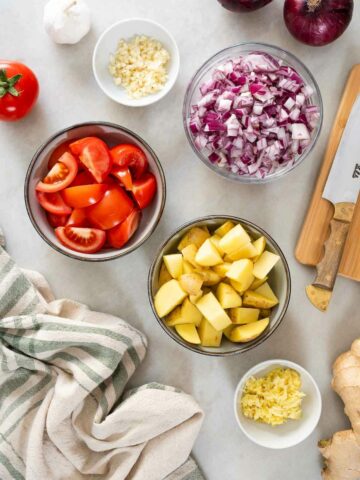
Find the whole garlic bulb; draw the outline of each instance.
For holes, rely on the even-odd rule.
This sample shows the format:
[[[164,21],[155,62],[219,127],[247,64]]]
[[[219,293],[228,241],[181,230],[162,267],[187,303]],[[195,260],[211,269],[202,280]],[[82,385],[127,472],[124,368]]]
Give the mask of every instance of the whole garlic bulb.
[[[80,41],[90,30],[91,22],[90,10],[84,0],[51,0],[45,5],[44,12],[44,18],[43,18],[45,30],[55,43],[64,44],[74,44]]]

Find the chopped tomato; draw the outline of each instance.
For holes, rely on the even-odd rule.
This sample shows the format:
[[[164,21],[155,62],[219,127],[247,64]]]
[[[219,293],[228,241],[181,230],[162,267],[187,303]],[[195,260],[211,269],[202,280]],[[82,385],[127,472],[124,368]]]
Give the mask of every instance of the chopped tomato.
[[[47,217],[50,225],[53,227],[65,226],[68,220],[68,215],[58,215],[47,212]]]
[[[152,200],[155,194],[157,189],[157,185],[155,176],[151,173],[146,173],[142,178],[133,182],[133,187],[132,191],[135,199],[140,208],[143,209],[147,207]]]
[[[71,153],[65,152],[59,159],[59,161],[53,166],[44,179],[37,184],[36,190],[44,192],[57,192],[65,188],[71,184],[75,178],[77,174],[78,170],[78,166],[76,160]]]
[[[75,208],[72,212],[66,223],[66,225],[70,226],[81,227],[87,227],[89,226],[89,222],[87,220],[86,214],[84,210],[84,209],[79,208]],[[59,225],[57,226],[61,226],[63,225]]]
[[[71,153],[69,146],[71,142],[72,141],[67,141],[57,146],[51,154],[51,155],[48,162],[48,170],[51,170],[54,165],[58,162],[61,156],[65,153]],[[78,164],[78,159],[77,162]]]
[[[111,247],[116,248],[122,248],[126,244],[136,231],[139,225],[141,217],[141,212],[135,208],[126,219],[121,223],[115,227],[107,231],[107,240]]]
[[[111,171],[111,175],[115,177],[126,189],[127,190],[131,191],[132,189],[132,179],[131,174],[129,168],[125,167],[120,167],[114,164]]]
[[[147,171],[148,167],[148,163],[147,158],[145,154],[140,148],[135,145],[129,144],[120,144],[110,150],[111,156],[115,165],[122,167],[128,167],[134,179],[138,179]]]
[[[55,232],[57,237],[62,244],[72,250],[83,253],[94,253],[100,250],[104,244],[106,239],[106,234],[101,230],[90,228],[81,228],[69,226],[55,228]]]
[[[101,200],[105,193],[108,185],[98,184],[93,184],[91,185],[83,185],[72,187],[67,188],[61,192],[64,199],[67,204],[74,208],[84,208],[95,204]]]
[[[70,186],[72,187],[75,186],[94,184],[94,179],[90,173],[86,171],[81,171],[83,172],[78,173],[73,181]]]
[[[58,215],[67,215],[71,214],[72,210],[65,202],[63,198],[59,192],[52,193],[48,193],[36,191],[36,195],[38,200],[41,206],[48,212]]]
[[[92,225],[98,228],[105,230],[111,229],[123,221],[131,212],[134,206],[132,201],[122,188],[116,185],[106,185],[107,189],[102,199],[96,204],[91,206],[86,209],[86,214]]]
[[[79,156],[82,163],[90,172],[98,183],[103,182],[110,172],[113,162],[108,148],[105,142],[96,137],[86,137],[70,144],[70,149],[74,154]]]

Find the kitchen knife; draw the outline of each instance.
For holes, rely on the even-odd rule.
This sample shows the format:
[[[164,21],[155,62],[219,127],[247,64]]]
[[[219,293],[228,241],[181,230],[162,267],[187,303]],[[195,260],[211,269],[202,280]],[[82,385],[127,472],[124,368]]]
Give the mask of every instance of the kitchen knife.
[[[330,235],[324,246],[325,250],[323,258],[317,265],[317,275],[313,283],[305,288],[309,299],[315,307],[322,311],[326,311],[330,301],[346,240],[354,212],[360,186],[360,94],[355,102],[345,128],[323,192],[322,197],[334,204],[334,214],[330,224]]]

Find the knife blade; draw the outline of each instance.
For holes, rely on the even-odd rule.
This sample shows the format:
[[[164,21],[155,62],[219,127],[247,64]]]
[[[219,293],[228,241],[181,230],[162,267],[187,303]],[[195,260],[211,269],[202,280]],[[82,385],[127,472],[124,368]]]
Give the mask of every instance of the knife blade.
[[[330,224],[330,235],[324,246],[325,248],[323,259],[316,265],[317,275],[313,283],[306,287],[307,296],[313,305],[322,311],[326,311],[330,301],[347,236],[353,216],[360,187],[360,94],[353,106],[326,182],[322,197],[334,204],[334,214]]]

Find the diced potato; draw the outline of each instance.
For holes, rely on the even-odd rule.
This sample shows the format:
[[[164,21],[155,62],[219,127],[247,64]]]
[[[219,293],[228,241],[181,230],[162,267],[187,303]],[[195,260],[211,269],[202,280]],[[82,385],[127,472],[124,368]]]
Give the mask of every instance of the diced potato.
[[[223,254],[225,253],[221,250],[220,243],[221,237],[216,235],[214,235],[210,237],[210,240],[213,244],[221,256],[225,255]]]
[[[259,318],[260,310],[255,308],[251,308],[241,307],[239,308],[232,308],[230,311],[230,317],[233,323],[236,324],[246,324],[254,322],[258,320]]]
[[[263,296],[268,298],[274,302],[276,302],[275,304],[276,306],[279,302],[278,298],[276,296],[268,283],[266,282],[255,290],[256,293],[263,295]]]
[[[259,287],[264,283],[267,281],[268,277],[267,276],[263,279],[255,279],[252,283],[249,288],[251,290],[255,290]]]
[[[194,326],[199,326],[202,319],[203,318],[201,313],[195,305],[187,298],[186,298],[183,303],[181,307],[181,316],[184,321],[183,320],[184,325],[186,323],[192,323],[196,325]]]
[[[230,340],[230,336],[232,331],[235,327],[235,325],[231,325],[229,326],[223,330],[223,334],[226,335],[224,336]]]
[[[244,325],[238,326],[233,329],[230,334],[230,340],[234,342],[241,343],[249,342],[255,339],[262,334],[269,324],[269,317],[255,322]]]
[[[179,335],[182,338],[186,341],[192,344],[200,344],[201,342],[196,328],[194,324],[184,324],[180,325],[176,325],[175,327],[176,331]]]
[[[186,274],[193,273],[194,271],[194,266],[191,265],[188,261],[184,260],[183,261],[183,273]]]
[[[162,263],[160,268],[159,275],[158,284],[159,282],[159,287],[166,283],[172,279],[172,277],[168,271],[164,263]]]
[[[172,277],[173,278],[177,279],[182,275],[183,271],[183,259],[182,254],[171,254],[169,255],[165,255],[163,258],[166,267]]]
[[[278,303],[277,302],[262,295],[257,292],[251,290],[247,290],[244,294],[242,298],[243,302],[243,305],[246,306],[258,308],[263,309],[269,309],[276,305]]]
[[[205,318],[203,318],[198,328],[198,332],[202,346],[207,347],[219,347],[221,343],[222,336],[222,332],[217,331]]]
[[[262,236],[253,242],[253,246],[255,247],[256,251],[256,256],[254,256],[253,261],[256,262],[265,249],[266,245],[266,240],[264,236]]]
[[[271,313],[271,309],[260,309],[260,317],[261,319],[264,318],[270,317]]]
[[[229,261],[229,262],[238,260],[243,259],[249,259],[255,256],[256,256],[256,249],[251,242],[249,242],[241,247],[237,250],[226,255],[225,257],[225,261]]]
[[[221,281],[221,277],[212,270],[210,269],[202,268],[204,269],[197,269],[196,272],[202,276],[204,286],[212,286],[216,285]]]
[[[188,246],[192,244],[193,244],[198,248],[203,244],[206,239],[210,237],[210,235],[207,230],[204,229],[199,227],[193,227],[187,232],[181,240],[178,246],[178,250],[182,252],[183,249]]]
[[[230,281],[230,285],[241,295],[245,294],[244,293],[243,286],[243,284],[232,279],[226,279],[228,280]],[[225,279],[222,281],[226,281],[227,280]],[[253,279],[256,277],[252,277]]]
[[[234,223],[230,221],[226,221],[225,223],[221,225],[218,229],[216,229],[214,233],[218,236],[222,237],[226,234],[232,229],[235,227]]]
[[[172,279],[160,287],[154,298],[154,303],[156,311],[159,317],[164,317],[168,314],[186,298],[187,294],[181,287],[178,281],[174,279]]]
[[[197,264],[195,260],[196,254],[198,249],[197,248],[194,244],[190,244],[182,249],[181,252],[183,256],[184,260],[191,264],[192,266],[197,267]]]
[[[242,302],[240,295],[235,291],[233,287],[222,282],[218,286],[216,292],[217,299],[218,299],[221,306],[225,309],[239,307],[241,306]]]
[[[203,280],[201,275],[197,273],[188,273],[190,274],[185,274],[181,275],[179,281],[182,288],[182,289],[190,295],[196,295],[201,291],[202,283],[203,285]]]
[[[223,251],[228,254],[233,252],[239,249],[244,245],[251,241],[250,237],[244,229],[240,224],[238,224],[222,237],[220,241],[220,246]]]
[[[231,263],[222,263],[222,264],[212,267],[212,270],[218,275],[222,278],[224,278],[226,275],[231,266]]]
[[[190,303],[196,304],[198,300],[202,297],[203,293],[203,292],[201,289],[200,292],[196,295],[189,295],[189,300],[192,302]]]
[[[199,301],[196,304],[197,307],[205,318],[206,318],[217,331],[221,331],[231,324],[231,321],[227,314],[221,306],[213,293],[209,291],[209,293],[201,297]]]
[[[266,277],[270,271],[279,260],[280,258],[279,256],[268,251],[264,251],[254,265],[253,273],[256,278],[262,279]]]
[[[178,306],[166,317],[165,321],[166,325],[170,327],[174,327],[176,325],[187,323],[193,323],[191,322],[186,322],[182,319],[181,312],[182,307]]]
[[[229,279],[237,281],[237,285],[236,290],[241,292],[247,290],[253,281],[254,280],[253,271],[253,264],[251,260],[247,259],[240,259],[242,260],[235,261],[230,268],[226,275]]]
[[[222,258],[220,254],[211,240],[207,239],[201,246],[197,252],[195,257],[195,261],[196,261],[198,265],[208,267],[214,266],[223,263]]]

